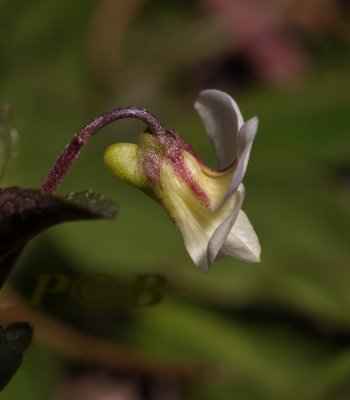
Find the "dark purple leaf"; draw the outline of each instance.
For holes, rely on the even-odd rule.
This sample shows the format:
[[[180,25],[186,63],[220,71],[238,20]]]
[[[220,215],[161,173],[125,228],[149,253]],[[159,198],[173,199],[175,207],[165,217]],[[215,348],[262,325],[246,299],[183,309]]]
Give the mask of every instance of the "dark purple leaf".
[[[24,189],[16,187],[0,189],[0,289],[2,285],[25,244],[32,238],[39,233],[50,227],[63,222],[69,221],[95,219],[101,218],[110,219],[115,216],[117,207],[115,203],[104,195],[94,193],[90,191],[69,194],[65,197],[61,197],[56,195],[44,194],[38,190],[32,189]]]
[[[0,325],[0,391],[6,386],[18,369],[22,362],[23,354],[30,344],[33,336],[33,327],[29,323],[23,322],[19,322],[6,326]]]

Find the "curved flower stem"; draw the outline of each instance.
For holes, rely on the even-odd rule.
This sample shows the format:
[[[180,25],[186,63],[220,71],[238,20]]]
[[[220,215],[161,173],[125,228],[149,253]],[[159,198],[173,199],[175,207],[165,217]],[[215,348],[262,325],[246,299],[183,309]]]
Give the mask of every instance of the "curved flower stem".
[[[69,169],[91,137],[101,129],[112,122],[126,118],[136,118],[141,120],[147,124],[151,133],[157,135],[164,132],[164,128],[156,117],[146,110],[133,107],[127,107],[125,108],[118,108],[105,113],[96,118],[76,134],[71,141],[65,148],[56,161],[44,182],[41,188],[41,193],[55,193],[59,185],[60,185]]]

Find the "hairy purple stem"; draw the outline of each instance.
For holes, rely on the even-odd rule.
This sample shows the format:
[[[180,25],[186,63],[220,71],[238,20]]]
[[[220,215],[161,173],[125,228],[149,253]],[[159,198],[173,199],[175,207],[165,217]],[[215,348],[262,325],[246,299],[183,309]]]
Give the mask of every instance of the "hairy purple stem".
[[[71,141],[65,148],[58,158],[43,184],[41,188],[41,193],[55,193],[57,189],[62,182],[66,174],[90,138],[102,128],[114,121],[126,118],[136,118],[141,120],[147,124],[151,133],[157,135],[163,133],[164,129],[159,120],[146,110],[132,107],[128,107],[126,108],[118,108],[103,114],[96,118],[76,134]]]

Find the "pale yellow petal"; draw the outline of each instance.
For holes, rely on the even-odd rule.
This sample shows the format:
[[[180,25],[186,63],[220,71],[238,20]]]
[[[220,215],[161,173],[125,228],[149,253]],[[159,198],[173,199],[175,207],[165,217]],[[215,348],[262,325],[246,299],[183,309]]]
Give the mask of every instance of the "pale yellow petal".
[[[196,265],[204,271],[208,271],[209,267],[208,248],[208,244],[212,236],[219,226],[231,215],[235,212],[241,203],[240,192],[235,193],[219,210],[213,211],[200,203],[191,190],[182,180],[175,175],[173,170],[170,166],[166,166],[163,171],[161,176],[162,192],[162,202],[176,225],[181,232],[185,246],[189,254]]]

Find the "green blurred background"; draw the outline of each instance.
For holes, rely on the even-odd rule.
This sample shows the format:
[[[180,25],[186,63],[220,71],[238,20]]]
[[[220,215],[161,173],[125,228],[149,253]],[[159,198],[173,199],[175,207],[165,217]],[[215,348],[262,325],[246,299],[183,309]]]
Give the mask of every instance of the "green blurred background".
[[[113,142],[136,142],[144,126],[138,121],[122,121],[114,124],[93,138],[65,180],[60,193],[88,189],[109,194],[121,206],[116,221],[68,223],[50,230],[32,242],[12,278],[12,285],[30,301],[41,273],[63,273],[73,282],[86,274],[100,274],[120,282],[118,295],[107,308],[103,286],[96,289],[96,306],[77,302],[70,288],[59,293],[46,295],[37,311],[43,310],[65,324],[111,342],[130,346],[142,354],[176,363],[197,362],[224,368],[223,377],[216,369],[205,379],[183,381],[175,379],[159,398],[148,393],[132,397],[114,392],[115,399],[278,399],[350,399],[350,99],[350,7],[345,1],[216,1],[104,0],[46,1],[0,0],[0,103],[11,102],[13,110],[13,121],[19,132],[18,159],[4,184],[38,188],[56,157],[75,132],[100,113],[118,106],[129,105],[147,108],[158,116],[167,127],[176,129],[210,165],[216,166],[216,159],[192,104],[200,90],[214,87],[230,93],[237,101],[245,118],[259,115],[260,125],[244,181],[247,193],[244,207],[261,241],[263,262],[252,266],[230,258],[217,261],[209,273],[204,274],[194,266],[169,218],[156,203],[137,190],[114,178],[102,162],[104,149]],[[0,396],[5,400],[43,400],[72,399],[75,378],[85,375],[83,363],[46,345],[38,337],[27,354],[20,370]],[[152,307],[132,306],[128,300],[137,274],[160,274],[167,279],[162,301]],[[105,399],[97,390],[83,399]],[[129,385],[140,385],[134,374],[126,379]],[[122,369],[108,380],[123,381]],[[80,370],[77,376],[71,373],[72,368]]]

